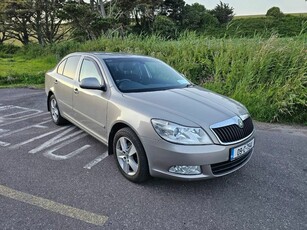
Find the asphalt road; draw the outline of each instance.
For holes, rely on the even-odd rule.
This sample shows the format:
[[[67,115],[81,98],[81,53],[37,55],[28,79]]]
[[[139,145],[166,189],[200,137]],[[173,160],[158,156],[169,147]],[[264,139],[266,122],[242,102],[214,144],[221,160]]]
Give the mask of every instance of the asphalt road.
[[[106,156],[106,147],[74,126],[58,127],[53,124],[46,109],[46,96],[42,90],[24,89],[0,89],[0,229],[292,229],[307,229],[307,129],[303,127],[294,127],[256,123],[256,145],[254,155],[248,164],[236,173],[217,179],[194,182],[182,182],[159,179],[153,179],[146,183],[140,185],[129,182],[118,172],[113,156]]]

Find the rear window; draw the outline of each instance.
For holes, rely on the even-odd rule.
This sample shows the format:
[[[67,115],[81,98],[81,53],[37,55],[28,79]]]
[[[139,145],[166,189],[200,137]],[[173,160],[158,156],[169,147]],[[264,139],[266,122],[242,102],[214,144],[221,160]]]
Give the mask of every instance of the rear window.
[[[57,69],[57,73],[59,74],[63,74],[64,67],[67,59],[66,59],[64,60],[60,63],[60,64]]]
[[[80,56],[74,56],[67,58],[67,60],[64,68],[63,75],[64,75],[69,78],[73,79],[75,76],[76,69],[79,61],[80,60]]]

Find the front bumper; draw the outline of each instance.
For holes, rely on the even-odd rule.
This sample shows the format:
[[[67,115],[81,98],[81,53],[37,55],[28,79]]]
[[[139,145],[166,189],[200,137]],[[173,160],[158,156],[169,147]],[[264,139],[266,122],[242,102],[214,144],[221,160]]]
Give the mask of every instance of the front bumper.
[[[223,176],[232,173],[245,165],[250,159],[253,153],[254,148],[249,151],[248,153],[234,161],[229,161],[230,155],[230,149],[244,144],[255,138],[252,134],[249,138],[239,143],[232,145],[201,145],[197,146],[189,145],[181,145],[170,143],[161,139],[162,140],[156,140],[141,138],[145,150],[147,155],[149,166],[150,174],[155,177],[183,180],[197,180],[213,178]],[[197,175],[185,175],[168,172],[169,168],[176,165],[201,166],[201,174]]]

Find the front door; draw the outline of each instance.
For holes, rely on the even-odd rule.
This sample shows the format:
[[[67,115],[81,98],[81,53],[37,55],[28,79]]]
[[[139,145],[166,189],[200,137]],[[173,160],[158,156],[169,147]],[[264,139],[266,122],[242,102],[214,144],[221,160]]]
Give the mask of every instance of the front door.
[[[92,134],[98,138],[106,142],[107,138],[106,125],[106,119],[108,99],[108,93],[101,90],[83,89],[79,86],[80,82],[85,78],[97,78],[97,79],[101,85],[103,81],[103,77],[98,65],[94,59],[88,58],[84,58],[81,65],[79,75],[74,88],[73,99],[74,118],[80,125]]]

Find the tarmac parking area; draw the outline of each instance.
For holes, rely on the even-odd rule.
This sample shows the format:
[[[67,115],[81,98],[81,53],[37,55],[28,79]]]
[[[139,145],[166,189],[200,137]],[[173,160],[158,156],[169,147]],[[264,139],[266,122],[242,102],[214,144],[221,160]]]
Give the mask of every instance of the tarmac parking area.
[[[256,123],[256,140],[255,151],[250,162],[236,173],[217,179],[193,182],[172,181],[155,178],[143,184],[135,184],[128,181],[118,171],[113,156],[108,156],[106,146],[73,125],[59,126],[54,125],[46,108],[46,97],[44,91],[29,89],[0,89],[0,229],[203,229],[307,229],[306,217],[307,213],[307,128]]]

